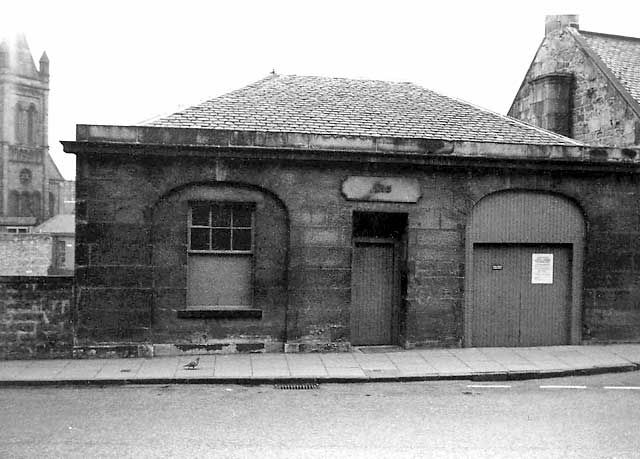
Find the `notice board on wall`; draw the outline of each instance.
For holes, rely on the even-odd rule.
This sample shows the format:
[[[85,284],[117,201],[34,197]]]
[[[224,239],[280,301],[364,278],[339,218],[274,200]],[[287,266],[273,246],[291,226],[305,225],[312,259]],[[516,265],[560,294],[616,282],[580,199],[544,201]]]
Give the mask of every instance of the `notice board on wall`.
[[[553,284],[553,253],[533,253],[532,256],[531,283],[534,284]]]

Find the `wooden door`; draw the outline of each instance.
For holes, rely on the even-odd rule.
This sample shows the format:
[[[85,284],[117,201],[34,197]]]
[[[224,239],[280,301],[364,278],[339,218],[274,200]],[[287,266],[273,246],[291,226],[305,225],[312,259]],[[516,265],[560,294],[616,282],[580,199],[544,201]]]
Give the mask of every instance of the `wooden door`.
[[[565,344],[569,342],[571,274],[571,245],[485,244],[475,244],[474,249],[473,283],[471,320],[472,346],[529,346]]]
[[[392,242],[356,242],[353,253],[352,270],[352,297],[350,322],[351,326],[351,344],[356,345],[385,345],[394,343],[396,306],[399,296],[399,287],[396,257],[396,244]]]
[[[520,346],[557,345],[569,344],[570,332],[571,279],[571,246],[554,246],[538,246],[530,247],[525,252],[524,256],[527,262],[527,278],[522,284],[521,290],[520,327]],[[537,261],[533,257],[547,257],[551,255],[551,266],[547,274],[541,277],[549,277],[546,279],[534,279]]]

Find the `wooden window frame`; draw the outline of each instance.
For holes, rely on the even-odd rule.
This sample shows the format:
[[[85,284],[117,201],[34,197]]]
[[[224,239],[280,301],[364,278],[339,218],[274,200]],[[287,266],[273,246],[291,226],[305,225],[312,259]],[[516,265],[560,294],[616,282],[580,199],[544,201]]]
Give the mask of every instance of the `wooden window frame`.
[[[187,305],[185,309],[177,311],[177,317],[185,319],[206,319],[210,318],[241,319],[262,319],[262,310],[253,307],[253,291],[255,271],[255,236],[256,214],[256,203],[243,201],[203,200],[188,201],[187,248],[187,255],[196,257],[201,256],[230,257],[249,257],[250,261],[250,274],[251,304],[239,306],[231,306],[219,305],[202,307]],[[220,229],[230,229],[230,250],[207,250],[191,249],[191,231],[193,227],[197,228]],[[211,226],[212,220],[211,207],[216,205],[224,207],[249,209],[251,213],[251,226],[233,226],[233,215],[230,216],[230,225],[225,227]],[[250,250],[233,250],[233,229],[250,229],[251,235]],[[209,215],[209,225],[192,225],[193,207],[197,205],[205,205],[210,206]],[[210,232],[209,237],[209,245],[211,246],[212,237]]]
[[[255,235],[255,203],[249,202],[219,201],[190,201],[189,206],[187,237],[188,254],[237,255],[253,255],[254,251]],[[230,236],[229,245],[230,249],[192,249],[191,238],[192,232],[192,228],[209,229],[209,247],[211,247],[212,241],[211,231],[215,229],[225,230],[229,230]],[[212,226],[212,214],[211,207],[216,206],[229,208],[231,212],[229,226]],[[250,230],[251,237],[249,250],[233,250],[233,230],[246,230]],[[242,226],[233,226],[233,208],[248,208],[251,212],[251,220],[250,227]],[[209,206],[209,225],[193,225],[193,207],[197,205],[205,205]]]
[[[10,226],[5,228],[7,233],[18,234],[23,234],[30,233],[30,227],[26,226]]]

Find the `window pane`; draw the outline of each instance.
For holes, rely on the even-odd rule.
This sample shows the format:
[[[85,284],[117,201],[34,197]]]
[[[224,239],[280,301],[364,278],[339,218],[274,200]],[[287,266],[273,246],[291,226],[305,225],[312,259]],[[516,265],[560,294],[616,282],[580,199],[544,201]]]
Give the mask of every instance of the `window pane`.
[[[209,229],[205,228],[191,228],[190,249],[192,250],[209,250]]]
[[[238,207],[233,209],[233,227],[251,227],[251,216],[252,212],[250,208],[244,207]]]
[[[233,232],[233,250],[240,250],[247,251],[251,250],[251,229],[243,229],[237,230],[236,228]]]
[[[231,223],[231,214],[229,206],[219,205],[211,205],[212,215],[212,227],[229,227]]]
[[[231,250],[231,245],[230,236],[231,231],[227,229],[212,229],[212,250]]]
[[[192,225],[199,226],[209,226],[209,210],[210,206],[206,204],[196,204],[192,206]]]

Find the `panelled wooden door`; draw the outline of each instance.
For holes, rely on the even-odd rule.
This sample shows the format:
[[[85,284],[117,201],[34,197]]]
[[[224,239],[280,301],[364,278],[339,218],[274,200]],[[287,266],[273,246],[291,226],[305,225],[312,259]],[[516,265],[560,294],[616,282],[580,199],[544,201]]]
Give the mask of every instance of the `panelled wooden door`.
[[[398,300],[398,278],[396,264],[396,247],[395,243],[356,242],[353,253],[352,268],[352,296],[350,326],[351,330],[351,344],[356,345],[380,345],[393,344],[394,320],[395,305]]]
[[[471,320],[472,346],[527,346],[568,344],[570,334],[571,278],[571,245],[486,244],[474,244],[473,298]],[[552,259],[551,266],[541,271],[537,264],[540,258]]]

